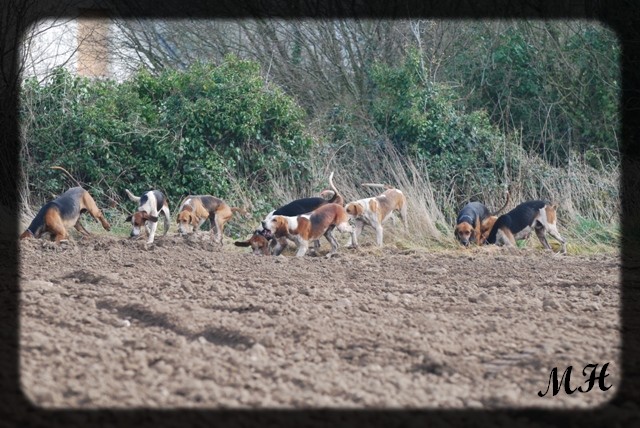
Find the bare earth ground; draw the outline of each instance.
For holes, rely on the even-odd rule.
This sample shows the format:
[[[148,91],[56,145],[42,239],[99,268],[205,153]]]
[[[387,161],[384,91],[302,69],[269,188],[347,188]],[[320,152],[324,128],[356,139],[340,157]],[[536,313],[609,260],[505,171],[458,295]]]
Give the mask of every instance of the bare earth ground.
[[[226,241],[222,249],[213,246],[206,231],[185,239],[170,233],[148,248],[143,242],[106,235],[74,240],[59,248],[39,239],[20,242],[20,374],[23,391],[34,404],[48,408],[142,407],[259,408],[493,408],[531,406],[562,408],[591,407],[612,399],[620,382],[620,260],[618,255],[560,256],[536,249],[524,249],[514,253],[493,247],[441,251],[381,249],[366,245],[357,250],[340,249],[338,256],[294,258],[290,252],[278,257],[256,257]],[[547,388],[551,369],[573,367],[572,388],[584,383],[583,366],[609,362],[605,384],[614,386],[605,393],[595,387],[590,393],[536,395]]]

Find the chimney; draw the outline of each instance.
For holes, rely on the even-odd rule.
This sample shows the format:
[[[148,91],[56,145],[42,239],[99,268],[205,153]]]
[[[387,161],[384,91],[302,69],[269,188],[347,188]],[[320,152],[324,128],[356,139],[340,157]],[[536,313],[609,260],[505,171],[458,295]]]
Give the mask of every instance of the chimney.
[[[80,9],[78,19],[77,44],[78,49],[77,56],[77,75],[94,78],[101,77],[108,77],[109,73],[109,33],[110,21],[106,10],[102,9]]]

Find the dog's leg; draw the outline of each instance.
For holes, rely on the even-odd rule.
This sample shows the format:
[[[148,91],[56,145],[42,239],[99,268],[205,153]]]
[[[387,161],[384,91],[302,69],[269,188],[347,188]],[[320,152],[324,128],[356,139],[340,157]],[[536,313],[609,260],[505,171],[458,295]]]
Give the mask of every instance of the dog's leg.
[[[167,206],[163,206],[161,210],[164,216],[164,231],[163,236],[164,236],[168,233],[170,226],[170,212],[168,207]]]
[[[357,248],[358,246],[357,238],[362,232],[364,226],[364,222],[356,218],[355,223],[355,227],[353,227],[351,231],[350,242],[349,241],[348,247],[350,247]]]
[[[103,214],[97,206],[94,200],[87,191],[85,192],[82,198],[81,204],[93,218],[99,221],[104,229],[108,231],[110,230],[110,225],[105,218]]]
[[[79,219],[78,220],[74,226],[75,229],[83,235],[86,236],[90,236],[90,234],[86,229],[81,223]]]
[[[552,249],[546,238],[545,234],[547,229],[543,226],[539,224],[537,224],[535,228],[535,232],[539,240],[543,246],[546,250],[552,250]]]
[[[333,235],[333,228],[329,228],[324,234],[325,238],[328,240],[331,245],[331,249],[329,253],[330,254],[334,254],[336,253],[339,246],[337,241],[335,237]]]
[[[546,228],[542,227],[541,229],[536,228],[536,233],[540,241],[546,249],[551,250],[552,249],[546,238],[545,233],[548,232],[552,236],[559,242],[560,242],[562,246],[561,251],[562,254],[566,254],[566,242],[562,236],[559,233],[555,224],[549,224]]]
[[[566,242],[564,238],[558,232],[556,224],[549,224],[547,229],[550,235],[554,237],[555,239],[561,243],[562,247],[561,252],[562,254],[566,254]]]
[[[60,243],[62,241],[66,241],[68,237],[68,233],[65,227],[59,212],[57,209],[51,209],[46,212],[44,219],[44,227],[42,227],[41,233],[48,232],[50,233],[50,239],[55,241],[56,243]]]
[[[147,243],[150,244],[154,242],[155,234],[158,226],[157,222],[158,213],[150,214],[157,219],[156,220],[156,221],[149,221],[147,222],[149,229],[149,234],[148,238]]]
[[[378,222],[374,227],[376,231],[376,242],[378,246],[379,247],[383,247],[383,228],[382,224]]]
[[[273,255],[277,256],[281,254],[282,252],[288,245],[286,237],[282,237],[278,238],[274,238],[275,242],[276,242],[275,246],[273,250]]]
[[[510,230],[505,228],[502,228],[497,231],[496,236],[496,244],[514,249],[518,248],[516,243],[515,238]]]
[[[222,240],[224,227],[225,220],[221,218],[219,217],[221,216],[216,216],[215,219],[215,225],[216,235],[215,242],[222,246],[223,244]]]
[[[296,253],[296,257],[303,257],[306,253],[308,249],[308,245],[309,245],[308,241],[301,239],[297,238],[296,241],[298,248],[297,252]]]

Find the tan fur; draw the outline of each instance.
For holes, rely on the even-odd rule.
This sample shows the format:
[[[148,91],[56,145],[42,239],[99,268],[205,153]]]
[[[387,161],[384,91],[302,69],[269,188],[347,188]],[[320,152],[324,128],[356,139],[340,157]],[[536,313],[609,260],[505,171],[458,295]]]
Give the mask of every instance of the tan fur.
[[[213,240],[222,246],[222,238],[225,224],[232,218],[234,211],[246,216],[247,212],[244,209],[236,207],[231,207],[221,199],[208,195],[202,195],[196,196],[190,195],[185,198],[177,217],[177,221],[180,233],[187,233],[190,226],[193,233],[202,226],[206,220],[211,220],[211,235]]]
[[[383,223],[392,215],[393,211],[398,211],[402,219],[405,230],[407,230],[407,205],[406,198],[400,190],[393,188],[389,188],[380,195],[373,198],[367,198],[351,202],[345,206],[346,212],[356,220],[356,226],[349,246],[358,247],[357,238],[365,224],[373,227],[376,231],[376,241],[378,246],[383,247]]]
[[[477,228],[466,222],[461,223],[457,224],[454,230],[455,237],[460,237],[469,240],[469,238],[472,234],[476,234],[476,242],[480,242],[477,240],[479,232]]]
[[[276,216],[272,219],[269,228],[276,238],[286,237],[296,242],[298,246],[298,251],[296,256],[300,257],[306,254],[310,241],[319,239],[323,234],[332,245],[331,254],[337,252],[338,244],[332,234],[334,228],[343,233],[352,233],[352,227],[348,224],[349,218],[345,209],[340,204],[332,203],[321,206],[309,215],[302,215],[294,217]]]
[[[248,240],[244,241],[237,241],[233,244],[240,247],[251,247],[253,255],[270,255],[269,241],[262,235],[258,233],[254,233]]]
[[[34,235],[28,229],[20,235],[20,239],[33,237],[38,238],[44,233],[50,233],[52,239],[57,243],[68,239],[68,233],[67,229],[72,226],[85,237],[91,235],[80,222],[80,214],[85,211],[95,219],[99,221],[105,230],[109,231],[111,227],[101,211],[87,190],[83,190],[79,195],[77,200],[78,204],[77,208],[69,218],[62,218],[61,214],[57,206],[53,206],[49,207],[44,216],[44,223]]]
[[[484,220],[481,224],[480,231],[480,244],[483,244],[486,240],[492,228],[498,217],[499,216],[493,215]]]

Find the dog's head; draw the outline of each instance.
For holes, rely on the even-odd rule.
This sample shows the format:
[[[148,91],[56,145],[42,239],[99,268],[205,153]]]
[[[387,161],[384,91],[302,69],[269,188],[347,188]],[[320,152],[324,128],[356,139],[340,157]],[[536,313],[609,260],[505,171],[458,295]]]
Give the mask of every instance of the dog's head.
[[[362,216],[364,212],[364,208],[360,204],[353,202],[346,204],[345,209],[348,215],[355,218],[358,217]]]
[[[286,236],[289,232],[287,219],[283,216],[278,215],[272,217],[267,224],[265,230],[271,231],[271,235],[277,237]]]
[[[251,247],[253,255],[270,255],[269,243],[269,239],[267,239],[261,231],[256,230],[253,234],[248,240],[244,241],[238,241],[234,242],[235,245],[241,247]]]
[[[147,221],[152,222],[157,222],[159,217],[151,216],[147,211],[138,211],[132,214],[131,214],[126,217],[125,221],[131,222],[133,228],[130,234],[130,237],[136,237],[140,235],[142,227],[146,224]]]
[[[272,239],[272,233],[268,225],[272,222],[270,221],[274,218],[274,214],[275,210],[269,213],[261,222],[260,228],[257,229],[257,231],[268,239]]]
[[[465,222],[463,222],[456,225],[454,232],[456,238],[463,246],[468,246],[473,235],[474,230],[472,225]]]
[[[195,232],[198,225],[198,220],[194,213],[186,210],[184,210],[179,212],[178,217],[177,215],[178,232],[182,235],[190,233]]]

